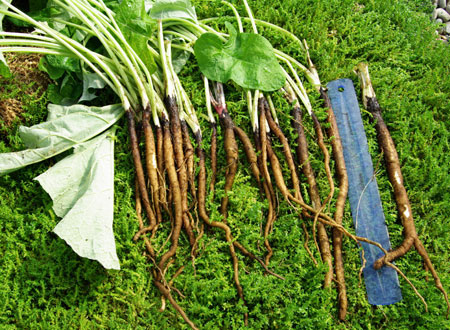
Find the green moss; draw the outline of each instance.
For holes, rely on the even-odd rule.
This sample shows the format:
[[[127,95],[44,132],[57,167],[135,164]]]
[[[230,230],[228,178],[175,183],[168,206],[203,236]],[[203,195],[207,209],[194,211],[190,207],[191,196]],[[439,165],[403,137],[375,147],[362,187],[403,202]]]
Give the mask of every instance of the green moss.
[[[352,70],[359,61],[369,61],[373,84],[398,151],[418,230],[426,246],[446,288],[450,289],[450,208],[449,199],[450,83],[449,48],[436,40],[430,20],[428,1],[363,1],[339,0],[279,1],[250,1],[256,17],[281,25],[308,41],[312,57],[324,82],[349,76],[358,84]],[[0,324],[7,329],[188,329],[186,325],[169,305],[164,313],[158,311],[161,303],[158,291],[152,284],[150,273],[153,267],[143,255],[143,243],[131,240],[138,227],[134,209],[134,173],[123,121],[118,131],[118,142],[116,146],[115,209],[114,229],[122,271],[106,271],[98,263],[80,258],[51,231],[58,221],[51,209],[51,200],[32,179],[51,165],[52,160],[0,178]],[[337,322],[336,288],[324,291],[321,287],[325,266],[315,267],[303,246],[304,236],[298,216],[280,197],[279,215],[270,239],[274,252],[270,268],[287,278],[284,282],[264,274],[259,265],[239,255],[241,280],[248,306],[239,302],[232,278],[232,268],[227,245],[221,232],[207,231],[199,243],[199,255],[193,269],[187,238],[182,234],[176,264],[169,268],[168,278],[183,264],[187,267],[173,283],[187,298],[175,296],[192,320],[203,329],[243,328],[243,311],[249,310],[249,329],[444,329],[450,327],[445,315],[444,299],[431,280],[426,282],[419,255],[414,250],[397,263],[429,303],[428,313],[407,283],[400,278],[404,300],[394,306],[374,307],[368,304],[363,283],[358,278],[360,263],[357,245],[349,239],[344,240],[344,253],[349,302],[348,320],[344,323]],[[245,156],[241,151],[239,171],[230,198],[230,222],[236,237],[254,253],[261,256],[265,253],[260,231],[267,205],[261,200],[248,168]],[[402,228],[398,221],[390,184],[382,164],[377,179],[393,245],[402,241]],[[182,71],[183,82],[199,112],[205,114],[201,77],[193,63]],[[239,126],[250,132],[243,93],[227,86],[227,98],[232,117]],[[306,117],[305,124],[313,163],[323,197],[328,193],[320,152],[314,140],[311,123]],[[223,193],[225,166],[222,138],[219,130],[219,171],[216,196],[207,201],[212,218],[219,219],[217,206]],[[262,33],[277,46],[303,61],[304,56],[296,45],[266,29],[261,29]],[[212,1],[195,1],[200,17],[231,15],[231,11]],[[36,103],[31,98],[23,101],[29,115],[28,126],[45,118],[44,102]],[[282,98],[273,96],[283,130],[291,137],[289,108]],[[380,156],[374,128],[367,113],[362,113],[374,163]],[[14,127],[1,137],[0,152],[15,150],[20,147]],[[166,221],[154,241],[155,248],[161,248],[170,231],[170,224]],[[312,102],[322,119],[320,101],[310,86],[306,86],[310,91]],[[209,146],[208,122],[200,117],[205,143]],[[353,227],[348,206],[343,220],[348,229]],[[244,13],[243,4],[238,2],[239,12]],[[318,255],[310,240],[310,248]],[[287,179],[287,167],[283,164]]]

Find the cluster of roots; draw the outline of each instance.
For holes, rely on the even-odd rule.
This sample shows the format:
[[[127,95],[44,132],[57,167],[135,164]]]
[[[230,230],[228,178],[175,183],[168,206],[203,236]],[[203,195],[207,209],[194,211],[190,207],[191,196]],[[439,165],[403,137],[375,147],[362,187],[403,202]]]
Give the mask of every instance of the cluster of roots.
[[[301,219],[307,238],[305,246],[314,262],[318,263],[308,247],[308,230],[312,229],[312,235],[323,263],[329,265],[324,280],[324,287],[330,287],[335,281],[338,291],[339,319],[344,320],[347,313],[347,300],[342,249],[342,242],[344,235],[357,242],[365,242],[378,247],[386,254],[374,264],[375,269],[384,266],[392,267],[412,285],[405,275],[391,262],[406,253],[414,243],[436,281],[436,286],[443,292],[448,306],[447,295],[415,231],[411,232],[411,225],[405,219],[405,243],[396,250],[389,252],[383,249],[380,244],[352,234],[342,226],[342,221],[348,188],[348,183],[341,143],[334,114],[325,90],[320,89],[324,104],[328,110],[326,135],[314,112],[311,116],[318,146],[323,154],[324,166],[328,181],[327,191],[328,195],[322,201],[314,171],[309,160],[308,145],[303,124],[303,111],[294,100],[287,98],[292,104],[292,125],[296,134],[296,158],[292,152],[288,139],[273,116],[266,99],[262,97],[258,100],[259,128],[253,131],[253,142],[245,131],[235,125],[224,102],[217,101],[212,97],[212,103],[217,112],[223,135],[223,147],[226,157],[226,164],[217,164],[217,128],[213,125],[210,150],[211,166],[209,193],[214,195],[214,184],[218,166],[223,166],[226,172],[224,189],[225,193],[218,207],[222,216],[222,221],[211,221],[206,205],[207,191],[207,172],[205,164],[207,155],[200,132],[194,132],[192,142],[186,123],[179,118],[176,99],[168,97],[165,101],[169,116],[162,118],[161,126],[151,126],[149,109],[144,109],[140,127],[145,144],[145,152],[141,153],[139,140],[132,111],[127,113],[133,159],[136,167],[136,206],[139,222],[139,230],[134,239],[144,239],[147,254],[154,264],[153,275],[155,285],[162,293],[163,309],[167,300],[193,329],[197,328],[173,297],[172,292],[179,292],[173,285],[173,279],[183,271],[184,267],[178,269],[172,279],[166,279],[167,268],[174,262],[181,232],[184,232],[190,244],[192,261],[197,255],[198,243],[206,227],[214,228],[223,233],[228,244],[233,270],[233,275],[238,297],[245,303],[245,293],[239,280],[238,253],[258,262],[266,273],[283,280],[284,278],[269,269],[270,259],[274,252],[269,239],[277,218],[277,189]],[[256,256],[233,237],[233,232],[227,223],[229,200],[228,195],[231,190],[238,167],[239,151],[238,140],[241,145],[262,198],[266,199],[269,205],[263,232],[266,256]],[[156,254],[151,241],[165,217],[171,220],[170,248],[162,255]],[[307,205],[300,189],[300,170],[308,185],[308,199],[313,205]],[[334,178],[330,166],[331,156],[334,160],[339,193],[335,198]],[[333,216],[326,214],[323,210],[335,199]],[[286,163],[291,179],[286,182],[282,169]],[[279,151],[284,157],[279,158],[275,149],[274,139],[282,146]],[[215,90],[219,95],[218,100],[223,99],[223,89],[219,83]],[[385,157],[389,157],[388,146],[382,143]],[[149,220],[145,224],[141,216],[142,208]],[[330,141],[332,156],[328,150],[326,140]],[[248,323],[248,315],[244,314],[244,323]],[[195,220],[197,216],[202,220],[201,225]],[[396,198],[399,189],[394,186]],[[377,116],[378,126],[383,126]],[[387,158],[388,171],[390,162]],[[423,299],[414,287],[416,293]]]

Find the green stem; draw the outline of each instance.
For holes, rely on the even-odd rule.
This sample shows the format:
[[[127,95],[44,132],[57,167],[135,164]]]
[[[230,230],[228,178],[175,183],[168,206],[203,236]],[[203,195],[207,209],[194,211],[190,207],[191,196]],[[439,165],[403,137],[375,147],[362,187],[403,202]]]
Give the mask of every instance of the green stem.
[[[118,78],[107,65],[96,56],[96,54],[77,42],[57,31],[37,21],[4,0],[0,0],[0,2],[9,8],[14,12],[7,11],[5,14],[11,17],[13,17],[26,22],[36,27],[51,36],[65,47],[77,57],[88,64],[102,79],[106,76],[94,65],[93,61],[103,69],[110,79],[104,79],[121,99],[125,109],[129,109],[130,105],[129,101],[125,94],[125,91]]]
[[[106,13],[110,21],[114,28],[113,32],[115,32],[119,39],[125,46],[126,50],[129,54],[134,65],[139,68],[143,71],[146,78],[147,84],[144,86],[150,99],[150,105],[152,109],[153,117],[155,125],[159,126],[159,120],[157,114],[155,100],[154,90],[152,82],[152,78],[150,72],[145,64],[135,52],[133,48],[127,42],[114,17],[114,12],[108,8],[102,0],[100,2],[93,0],[89,0],[90,2],[95,4],[99,7],[103,9]],[[155,60],[159,60],[159,55],[157,51],[151,47],[147,45],[148,49]]]
[[[0,50],[1,52],[22,53],[33,53],[47,55],[59,55],[64,56],[73,55],[71,54],[63,53],[59,51],[46,48],[28,47],[22,47],[16,46],[18,47],[11,46],[7,46],[9,47],[1,47]]]
[[[23,38],[24,39],[16,39],[8,38],[6,39],[0,39],[0,46],[4,45],[9,46],[21,46],[36,47],[40,47],[50,49],[64,53],[66,49],[60,45],[49,42],[42,41],[36,40],[31,40]]]
[[[205,76],[203,76],[203,78],[205,89],[205,95],[207,112],[209,120],[209,122],[213,124],[216,122],[215,119],[212,109],[211,104],[211,93],[210,91],[208,78]]]
[[[299,44],[299,45],[304,51],[304,46],[300,39],[297,37],[292,33],[285,29],[281,27],[266,21],[258,19],[253,19],[253,20],[256,24],[261,26],[270,28],[279,32],[288,37],[294,41]],[[206,23],[223,19],[230,19],[234,17],[232,16],[224,16],[222,17],[216,17],[200,20],[201,23]],[[248,17],[243,17],[242,19],[247,22],[251,22],[251,19]]]
[[[308,96],[302,93],[299,88],[296,84],[295,82],[283,68],[283,71],[287,80],[287,81],[291,87],[300,99],[306,108],[309,114],[312,115],[312,107],[309,100]]]
[[[231,3],[227,1],[222,1],[222,3],[223,3],[232,9],[233,12],[238,24],[238,28],[240,33],[243,33],[244,30],[243,29],[242,21],[238,12],[235,6]]]
[[[126,86],[130,91],[134,89],[134,87],[128,79],[120,64],[119,59],[125,64],[127,69],[131,72],[140,95],[143,107],[148,107],[149,101],[146,91],[142,82],[144,78],[139,73],[131,62],[128,55],[117,41],[111,34],[106,27],[108,26],[112,29],[114,28],[107,22],[107,18],[101,13],[93,7],[85,4],[77,0],[65,0],[73,6],[68,6],[64,4],[59,0],[54,0],[54,2],[67,10],[91,28],[95,35],[100,41],[119,69],[120,74],[123,78]],[[112,42],[112,48],[110,45]]]
[[[272,116],[274,120],[277,124],[279,123],[278,118],[276,112],[276,110],[271,97],[270,95],[267,95],[267,99],[269,104],[269,107],[271,111]]]
[[[250,20],[254,34],[258,34],[258,31],[256,25],[251,9],[248,4],[247,0],[244,0],[244,4]]]
[[[94,36],[94,34],[91,30],[84,26],[71,22],[58,18],[52,18],[52,21],[66,25],[77,29],[85,32],[90,35]]]
[[[163,31],[163,27],[162,20],[158,20],[158,40],[163,72],[165,80],[165,85],[166,89],[165,92],[165,96],[170,97],[174,97],[176,94],[176,92],[174,84],[170,74],[170,69],[168,68],[166,51],[164,42]]]

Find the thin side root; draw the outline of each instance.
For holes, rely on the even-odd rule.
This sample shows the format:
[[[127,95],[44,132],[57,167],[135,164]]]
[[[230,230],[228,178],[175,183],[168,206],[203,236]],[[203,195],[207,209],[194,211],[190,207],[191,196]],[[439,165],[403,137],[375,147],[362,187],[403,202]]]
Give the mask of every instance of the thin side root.
[[[398,267],[393,264],[389,262],[386,262],[386,265],[392,268],[403,277],[403,278],[412,288],[415,293],[420,299],[423,303],[425,307],[425,311],[428,312],[428,306],[425,300],[413,284],[407,277]]]
[[[305,223],[302,223],[302,227],[305,234],[305,239],[304,246],[306,250],[310,256],[313,262],[317,267],[318,263],[308,245],[309,239],[309,234],[306,227]]]

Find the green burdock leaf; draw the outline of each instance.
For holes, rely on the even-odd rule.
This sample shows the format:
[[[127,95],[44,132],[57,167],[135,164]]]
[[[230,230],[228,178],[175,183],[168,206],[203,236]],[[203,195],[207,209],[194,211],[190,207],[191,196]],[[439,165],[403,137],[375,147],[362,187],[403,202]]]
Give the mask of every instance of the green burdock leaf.
[[[63,99],[62,105],[73,105],[81,96],[83,91],[83,87],[79,80],[73,77],[72,75],[68,74],[69,75],[65,75],[61,83],[60,92],[59,90],[61,97],[62,95]]]
[[[113,105],[102,107],[89,107],[82,105],[75,105],[67,107],[59,106],[50,104],[49,107],[49,116],[47,121],[29,128],[22,126],[19,129],[20,136],[25,145],[28,149],[19,152],[5,153],[0,154],[0,175],[3,175],[49,158],[68,150],[76,145],[87,141],[103,132],[117,122],[124,113],[122,105]]]
[[[103,0],[103,1],[107,7],[111,9],[115,12],[117,12],[117,9],[120,4],[121,1],[119,0]]]
[[[191,53],[187,51],[179,49],[174,48],[172,51],[172,65],[176,73],[179,73],[189,60]]]
[[[39,62],[39,64],[38,68],[42,71],[46,72],[48,74],[51,79],[56,80],[62,77],[65,71],[64,69],[56,67],[54,67],[50,65],[46,57],[42,57]]]
[[[105,82],[98,74],[89,72],[83,72],[83,92],[78,102],[86,101],[90,101],[96,98],[98,96],[94,93],[96,89],[102,89],[104,88],[106,84]]]
[[[117,8],[116,15],[116,19],[121,30],[129,44],[141,59],[152,74],[156,69],[156,64],[150,52],[147,44],[149,39],[156,27],[156,22],[148,16],[145,10],[145,4],[144,0],[123,0],[121,4]]]
[[[48,0],[31,0],[33,1],[29,1],[29,10],[32,11],[42,10],[42,9],[46,8]]]
[[[51,2],[48,7],[39,9],[31,9],[27,14],[35,20],[37,21],[44,22],[50,26],[58,31],[62,31],[67,25],[60,23],[53,20],[55,18],[59,18],[67,21],[71,21],[71,15],[66,11],[60,10],[62,9],[55,7]],[[24,27],[32,27],[33,25],[28,22],[12,17],[8,17],[8,20],[12,22],[15,26]]]
[[[47,55],[46,58],[48,62],[52,67],[62,69],[66,71],[73,72],[81,72],[80,64],[80,60],[78,58],[62,56],[52,55]]]
[[[190,0],[158,0],[153,3],[150,9],[149,14],[151,18],[157,19],[180,18],[184,18],[192,20],[197,22],[197,17],[195,7],[191,4]]]
[[[114,188],[114,147],[113,138],[114,128],[91,140],[76,146],[73,154],[63,159],[44,173],[35,178],[54,201],[53,208],[57,216],[63,218],[53,230],[58,236],[66,241],[79,256],[99,261],[106,269],[120,269],[119,261],[117,256],[112,226],[114,206],[113,202]]]
[[[251,89],[256,89],[264,91],[274,91],[284,86],[285,82],[285,78],[282,69],[275,56],[273,48],[268,40],[261,36],[256,34],[246,33],[237,33],[231,24],[227,24],[230,31],[230,38],[225,45],[217,35],[210,33],[203,34],[196,42],[194,46],[194,53],[201,71],[208,79],[225,83],[232,80],[241,87]]]
[[[60,95],[60,86],[55,84],[49,84],[47,90],[47,95],[49,102],[53,103],[54,104],[61,105],[64,97]]]
[[[81,72],[80,63],[79,59],[69,57],[52,55],[48,55],[41,58],[39,64],[39,69],[47,73],[51,79],[56,80],[62,77],[66,71],[71,72]]]
[[[7,64],[2,52],[0,50],[0,76],[7,78],[11,77],[12,75]],[[3,31],[2,22],[3,21],[4,15],[0,13],[0,31]],[[2,4],[0,4],[0,10],[6,10],[8,9],[6,5]],[[9,3],[11,3],[12,0],[5,0]]]
[[[58,9],[55,7],[50,7],[46,8],[36,9],[30,11],[29,15],[34,19],[38,21],[49,21],[51,25],[54,22],[50,22],[52,18],[58,17],[61,18],[70,19],[70,14],[66,12],[67,13],[63,13],[60,9]]]

